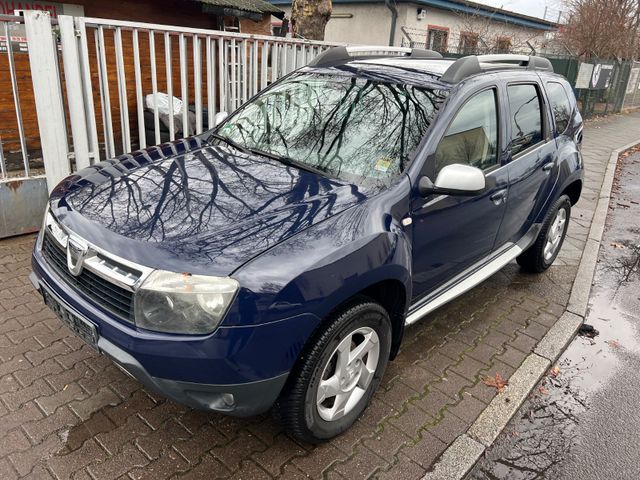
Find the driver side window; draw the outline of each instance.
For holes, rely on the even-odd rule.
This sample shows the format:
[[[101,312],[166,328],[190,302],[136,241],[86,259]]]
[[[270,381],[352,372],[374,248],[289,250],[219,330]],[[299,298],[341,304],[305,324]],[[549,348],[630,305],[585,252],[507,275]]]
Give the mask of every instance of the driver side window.
[[[451,164],[461,164],[470,165],[485,170],[492,168],[498,163],[497,147],[498,141],[498,124],[496,100],[496,92],[493,88],[481,92],[469,99],[459,111],[449,126],[444,136],[437,147],[435,155],[435,175],[444,167]]]

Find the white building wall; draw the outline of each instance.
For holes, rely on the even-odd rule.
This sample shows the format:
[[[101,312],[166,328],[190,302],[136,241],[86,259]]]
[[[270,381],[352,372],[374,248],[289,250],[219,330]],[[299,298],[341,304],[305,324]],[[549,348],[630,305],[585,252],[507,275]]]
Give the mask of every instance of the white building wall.
[[[383,4],[333,4],[333,14],[351,14],[352,18],[331,18],[327,24],[325,34],[325,41],[353,44],[382,45],[388,45],[391,21],[391,15],[389,9]],[[286,18],[291,18],[291,6],[278,6],[285,11]]]
[[[388,45],[391,21],[391,11],[383,4],[333,4],[333,15],[351,15],[351,18],[331,18],[326,26],[325,37],[326,41],[355,44]],[[407,27],[411,32],[414,41],[421,41],[426,42],[428,25],[435,25],[449,28],[449,36],[448,47],[450,51],[455,51],[458,46],[460,30],[464,30],[469,17],[463,17],[453,12],[432,8],[427,8],[426,18],[419,20],[417,16],[418,8],[424,8],[416,4],[397,4],[398,15],[394,45],[399,46],[406,37],[402,32],[401,27]],[[544,31],[504,23],[494,22],[486,36],[494,38],[498,36],[509,36],[522,40],[516,43],[531,39],[534,45],[538,45],[544,39]],[[290,19],[291,7],[280,6]],[[422,40],[418,40],[422,32]]]
[[[399,9],[399,30],[396,40],[399,44],[404,36],[400,30],[400,26],[405,26],[415,40],[420,37],[419,32],[423,32],[422,41],[426,42],[428,26],[432,25],[449,29],[448,50],[453,52],[457,49],[461,32],[470,30],[481,33],[483,38],[492,48],[498,36],[512,37],[514,45],[522,45],[528,40],[535,45],[541,43],[544,38],[544,31],[501,22],[487,22],[484,17],[479,17],[479,20],[472,20],[471,16],[460,15],[450,11],[431,8],[426,8],[426,18],[418,19],[418,8],[424,8],[414,4],[400,4]]]

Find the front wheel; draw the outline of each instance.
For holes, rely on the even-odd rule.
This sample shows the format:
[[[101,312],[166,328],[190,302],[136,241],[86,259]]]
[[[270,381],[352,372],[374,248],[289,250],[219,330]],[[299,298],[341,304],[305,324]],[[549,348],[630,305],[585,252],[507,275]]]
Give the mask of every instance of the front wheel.
[[[301,356],[281,396],[275,406],[277,417],[292,436],[309,443],[319,443],[340,434],[350,427],[365,409],[379,383],[388,362],[391,340],[391,323],[387,312],[381,305],[369,300],[363,300],[355,303],[330,318],[322,330],[317,333]]]
[[[568,227],[571,211],[571,203],[568,195],[563,195],[551,206],[536,240],[533,245],[520,255],[516,260],[523,270],[536,273],[540,273],[549,268],[556,258],[561,248],[565,238]]]

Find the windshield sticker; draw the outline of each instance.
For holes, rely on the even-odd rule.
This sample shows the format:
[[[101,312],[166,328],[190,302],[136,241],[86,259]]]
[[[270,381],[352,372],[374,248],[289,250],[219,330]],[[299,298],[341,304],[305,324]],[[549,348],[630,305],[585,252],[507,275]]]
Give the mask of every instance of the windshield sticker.
[[[391,159],[387,157],[381,157],[376,163],[374,167],[375,170],[380,172],[385,173],[387,172],[392,163],[392,159]]]

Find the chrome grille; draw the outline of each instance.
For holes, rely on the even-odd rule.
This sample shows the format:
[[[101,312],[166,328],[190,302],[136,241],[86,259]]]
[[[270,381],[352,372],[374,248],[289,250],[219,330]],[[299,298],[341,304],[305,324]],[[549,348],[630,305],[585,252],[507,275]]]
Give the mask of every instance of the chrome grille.
[[[43,236],[42,251],[43,255],[51,267],[71,286],[94,304],[128,322],[133,322],[133,292],[110,282],[86,268],[77,276],[71,275],[67,267],[66,253],[63,249],[52,237],[47,230]],[[128,275],[132,272],[123,272]]]

